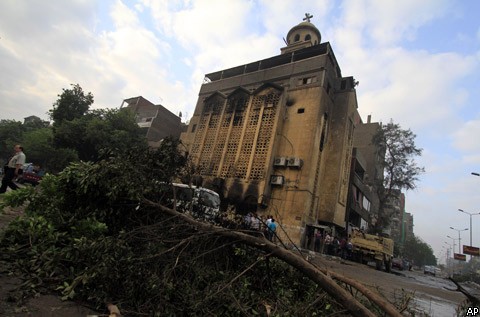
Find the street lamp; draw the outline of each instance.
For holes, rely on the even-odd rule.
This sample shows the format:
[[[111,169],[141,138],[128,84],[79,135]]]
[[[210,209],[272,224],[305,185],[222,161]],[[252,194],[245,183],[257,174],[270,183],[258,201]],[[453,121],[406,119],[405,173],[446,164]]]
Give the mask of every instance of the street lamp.
[[[473,246],[472,241],[472,216],[475,215],[480,215],[480,212],[476,213],[470,213],[465,211],[461,209],[459,209],[457,210],[463,213],[468,214],[470,217],[470,246]]]
[[[462,229],[458,229],[451,227],[449,228],[458,232],[459,239],[458,237],[459,243],[459,254],[461,254],[462,253],[460,249],[461,245],[461,239],[460,232],[463,231],[469,230],[468,228]]]
[[[459,240],[457,239],[452,237],[448,235],[447,234],[447,238],[453,239],[452,240],[452,244],[450,244],[446,242],[445,242],[450,248],[451,246],[452,252],[452,256],[453,258],[453,254],[455,250],[455,246],[456,246],[455,240]]]

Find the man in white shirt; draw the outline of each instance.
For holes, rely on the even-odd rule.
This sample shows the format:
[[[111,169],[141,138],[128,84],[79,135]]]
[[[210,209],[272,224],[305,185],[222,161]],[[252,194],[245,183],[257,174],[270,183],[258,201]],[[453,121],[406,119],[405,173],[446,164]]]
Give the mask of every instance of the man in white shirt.
[[[15,153],[10,159],[8,163],[4,168],[5,169],[0,190],[0,194],[5,193],[8,186],[13,190],[18,189],[18,186],[12,181],[16,178],[22,173],[22,166],[25,164],[26,158],[25,154],[23,152],[23,147],[20,145],[15,145],[14,149]]]

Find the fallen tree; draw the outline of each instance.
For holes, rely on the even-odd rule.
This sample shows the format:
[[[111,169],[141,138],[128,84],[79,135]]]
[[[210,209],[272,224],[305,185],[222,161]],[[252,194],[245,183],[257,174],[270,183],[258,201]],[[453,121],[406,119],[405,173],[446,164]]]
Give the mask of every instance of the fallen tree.
[[[199,230],[206,232],[210,232],[220,236],[228,237],[256,248],[284,261],[295,268],[315,282],[319,284],[325,291],[339,302],[354,316],[375,316],[375,315],[332,279],[329,275],[338,280],[355,288],[377,305],[386,313],[390,316],[402,316],[394,306],[380,295],[375,293],[356,281],[335,273],[320,269],[297,254],[273,243],[264,238],[256,237],[246,233],[235,230],[227,229],[198,221],[174,210],[157,203],[145,199],[144,202],[159,209],[165,213],[178,218],[194,226]]]
[[[181,160],[175,152],[176,143],[157,152],[131,151],[123,155],[111,155],[97,163],[85,162],[71,165],[59,175],[46,177],[36,189],[28,188],[16,191],[4,197],[4,203],[26,204],[24,217],[15,220],[6,229],[0,243],[0,256],[11,265],[11,272],[22,277],[24,289],[30,293],[56,291],[66,299],[84,300],[98,308],[105,307],[105,303],[115,303],[121,311],[129,316],[214,315],[228,316],[273,314],[293,316],[347,314],[357,316],[400,315],[395,307],[375,292],[355,281],[317,267],[303,258],[301,254],[273,244],[257,233],[221,227],[199,221],[165,206],[159,182],[168,182],[182,170]],[[354,287],[362,296],[350,290]],[[348,291],[341,283],[351,286]]]

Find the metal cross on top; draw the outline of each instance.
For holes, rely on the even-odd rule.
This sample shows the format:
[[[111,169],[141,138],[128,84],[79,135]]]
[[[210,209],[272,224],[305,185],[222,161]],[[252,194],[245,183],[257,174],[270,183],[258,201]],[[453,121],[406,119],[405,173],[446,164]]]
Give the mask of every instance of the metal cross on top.
[[[313,18],[313,15],[309,14],[310,13],[305,13],[305,18],[303,18],[304,21],[309,22],[310,22],[310,19]]]

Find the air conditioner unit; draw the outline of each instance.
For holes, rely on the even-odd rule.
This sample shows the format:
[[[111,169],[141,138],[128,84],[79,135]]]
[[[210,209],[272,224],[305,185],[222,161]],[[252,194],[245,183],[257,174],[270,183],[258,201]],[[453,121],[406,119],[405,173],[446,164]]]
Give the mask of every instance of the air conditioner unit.
[[[298,158],[293,157],[288,159],[287,166],[292,167],[301,168],[303,164],[303,160],[299,158]]]
[[[272,175],[270,179],[270,184],[273,185],[283,185],[284,183],[284,176],[278,175]]]
[[[274,160],[274,166],[286,166],[287,164],[287,158],[285,157],[275,157]]]

